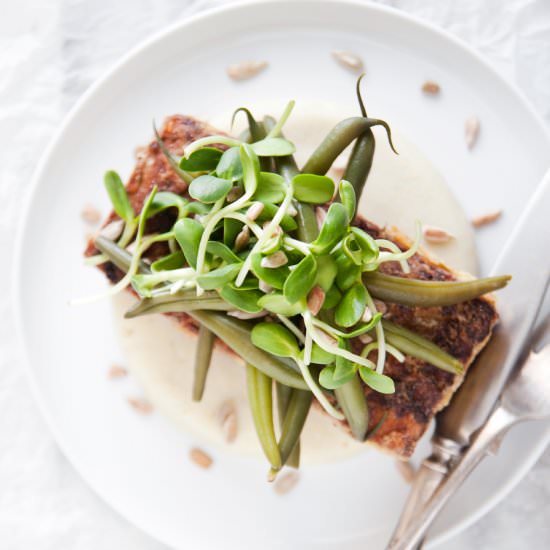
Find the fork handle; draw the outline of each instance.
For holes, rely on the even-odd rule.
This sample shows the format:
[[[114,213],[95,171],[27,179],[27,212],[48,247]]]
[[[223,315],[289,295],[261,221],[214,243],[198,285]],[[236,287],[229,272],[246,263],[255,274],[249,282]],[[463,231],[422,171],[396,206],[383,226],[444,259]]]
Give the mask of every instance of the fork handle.
[[[451,470],[447,478],[443,480],[431,499],[421,512],[416,515],[398,539],[392,540],[386,550],[414,550],[421,541],[427,530],[445,504],[463,483],[468,476],[484,457],[494,440],[508,430],[511,426],[517,422],[517,418],[506,411],[502,407],[498,407],[493,413],[485,425],[477,434],[471,445]]]

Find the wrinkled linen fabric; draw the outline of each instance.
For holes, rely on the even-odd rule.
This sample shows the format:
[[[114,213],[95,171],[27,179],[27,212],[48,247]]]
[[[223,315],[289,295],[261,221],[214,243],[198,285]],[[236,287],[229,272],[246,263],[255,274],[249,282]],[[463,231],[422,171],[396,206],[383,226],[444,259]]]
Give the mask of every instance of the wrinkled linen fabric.
[[[65,115],[89,85],[126,52],[145,37],[169,24],[224,1],[146,0],[0,0],[0,205],[0,248],[2,252],[0,275],[0,398],[0,548],[4,550],[160,550],[165,547],[147,536],[118,516],[89,489],[60,452],[33,399],[21,364],[12,321],[11,288],[11,269],[14,235],[22,202],[37,161]],[[542,0],[383,0],[378,3],[401,9],[440,26],[466,41],[483,54],[505,77],[518,85],[546,121],[550,123],[550,2]],[[457,550],[467,548],[513,550],[524,548],[542,550],[550,547],[550,525],[544,512],[550,499],[550,455],[548,451],[508,498],[474,526],[442,546],[443,550]]]

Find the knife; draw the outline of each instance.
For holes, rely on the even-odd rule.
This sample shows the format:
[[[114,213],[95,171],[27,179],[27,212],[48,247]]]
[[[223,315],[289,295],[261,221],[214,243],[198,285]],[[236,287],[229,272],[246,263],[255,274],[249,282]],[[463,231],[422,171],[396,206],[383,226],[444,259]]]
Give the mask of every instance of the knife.
[[[498,294],[498,308],[500,322],[489,343],[480,355],[460,388],[453,397],[449,406],[436,416],[436,426],[432,442],[432,453],[421,465],[397,526],[388,545],[389,549],[403,533],[414,515],[426,504],[449,470],[450,463],[459,457],[463,449],[469,445],[471,435],[478,430],[488,418],[514,366],[522,356],[524,345],[539,311],[550,277],[550,255],[545,250],[550,240],[550,169],[546,173],[519,220],[516,227],[492,270],[491,274],[512,274],[512,282]]]

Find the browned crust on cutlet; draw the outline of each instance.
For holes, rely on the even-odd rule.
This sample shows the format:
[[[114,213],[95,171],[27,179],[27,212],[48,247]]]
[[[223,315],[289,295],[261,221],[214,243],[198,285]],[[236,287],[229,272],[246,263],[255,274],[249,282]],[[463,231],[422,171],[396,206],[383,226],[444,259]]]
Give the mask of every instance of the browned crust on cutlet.
[[[385,372],[395,380],[396,392],[392,395],[383,395],[364,386],[370,414],[369,429],[373,428],[386,413],[385,421],[370,441],[384,450],[405,458],[411,455],[418,440],[422,436],[436,412],[446,406],[464,377],[446,372],[418,359],[407,356],[404,363],[399,363],[390,356],[386,362]],[[434,342],[462,362],[466,370],[489,339],[497,317],[492,297],[483,297],[453,306],[425,308],[415,308],[387,303],[387,317],[397,324],[414,331]],[[187,185],[174,173],[155,141],[139,153],[136,165],[127,186],[128,195],[135,210],[140,211],[145,198],[153,187],[187,196]],[[215,129],[193,118],[177,115],[168,118],[161,132],[162,139],[171,152],[180,156],[186,144],[201,137],[217,133]],[[380,271],[393,275],[425,280],[456,280],[462,276],[421,251],[408,260],[412,272],[406,276],[397,263],[384,263]],[[407,248],[409,240],[395,229],[383,229],[359,217],[355,222],[374,237],[392,240],[401,248]],[[147,231],[166,231],[173,222],[172,214],[165,211],[149,223]],[[196,323],[185,313],[168,314],[173,316],[183,328],[196,332]],[[118,281],[123,274],[109,262],[100,266],[112,282]],[[159,244],[147,254],[155,258],[166,253],[165,244]],[[91,240],[85,255],[98,253]],[[113,212],[106,223],[118,218]],[[352,344],[357,350],[361,344],[357,341]]]

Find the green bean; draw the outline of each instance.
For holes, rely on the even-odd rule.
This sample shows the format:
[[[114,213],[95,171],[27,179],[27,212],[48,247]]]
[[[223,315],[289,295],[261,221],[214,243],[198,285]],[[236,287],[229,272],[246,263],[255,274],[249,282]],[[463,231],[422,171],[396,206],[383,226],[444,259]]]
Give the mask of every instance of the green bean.
[[[388,411],[384,411],[380,419],[377,423],[366,435],[366,440],[368,440],[375,436],[376,434],[380,429],[386,420],[388,415]]]
[[[334,161],[351,142],[360,136],[366,131],[374,126],[380,125],[384,127],[387,133],[390,144],[395,152],[391,139],[391,131],[387,123],[383,120],[360,117],[352,117],[344,120],[337,124],[313,153],[302,169],[302,173],[324,174],[329,170]]]
[[[299,443],[299,439],[310,409],[313,396],[310,391],[292,390],[282,427],[282,431],[278,446],[280,453],[281,461],[281,465],[286,465]],[[271,469],[270,478],[273,478],[277,473],[275,469]]]
[[[215,336],[212,332],[205,327],[201,325],[199,329],[198,337],[196,345],[194,369],[194,377],[192,391],[192,397],[193,401],[201,401],[204,391],[207,376],[211,361]]]
[[[246,114],[248,123],[248,132],[242,135],[243,140],[251,143],[259,141],[265,138],[267,134],[263,123],[258,123],[250,111],[250,110],[245,107],[239,107],[233,114],[231,124],[233,127],[234,119],[239,112],[243,112]],[[262,171],[270,170],[272,162],[269,157],[260,157],[260,166]]]
[[[282,430],[288,407],[293,392],[298,391],[277,382],[276,385],[277,405],[280,430]],[[286,464],[295,468],[299,468],[300,452],[300,442],[298,441],[287,460]]]
[[[197,297],[195,291],[184,291],[174,294],[170,294],[148,298],[144,298],[138,302],[127,311],[125,315],[126,318],[134,318],[142,315],[165,312],[188,312],[197,310],[227,311],[235,308],[221,298],[217,292],[213,291],[206,291],[202,296]]]
[[[189,313],[193,318],[210,330],[238,355],[245,361],[253,365],[258,369],[275,380],[291,387],[305,390],[309,388],[299,372],[298,368],[293,361],[276,357],[263,351],[255,346],[251,340],[251,326],[245,322],[217,312],[197,310]]]
[[[97,249],[105,255],[111,263],[126,273],[130,266],[132,259],[132,253],[119,246],[111,240],[102,236],[95,237],[94,243]],[[138,271],[144,274],[150,273],[150,267],[144,262],[140,260]]]
[[[391,322],[392,321],[382,320],[386,342],[394,346],[405,354],[418,358],[431,364],[441,369],[454,374],[460,374],[463,370],[463,365],[460,361],[444,351],[432,342],[413,332]]]
[[[296,217],[296,221],[298,226],[297,231],[297,237],[304,242],[312,242],[317,237],[319,230],[314,208],[311,204],[297,202],[296,207],[298,213]],[[285,178],[286,182],[290,182],[299,172],[295,159],[291,154],[290,156],[278,157],[274,160],[278,173]],[[264,124],[268,132],[275,124],[275,120],[268,116],[264,118]]]
[[[354,438],[360,441],[365,440],[368,428],[369,420],[369,413],[366,399],[364,391],[358,375],[356,374],[350,381],[334,390],[335,395],[339,405],[343,412],[349,425]]]
[[[473,299],[505,287],[512,277],[505,275],[465,281],[430,281],[418,280],[388,275],[377,272],[363,273],[363,280],[372,296],[388,302],[409,306],[428,307],[453,305]]]
[[[272,400],[272,379],[262,372],[248,363],[246,366],[248,394],[249,402],[257,434],[264,453],[274,470],[279,470],[282,466],[281,456],[277,444],[273,423]]]

